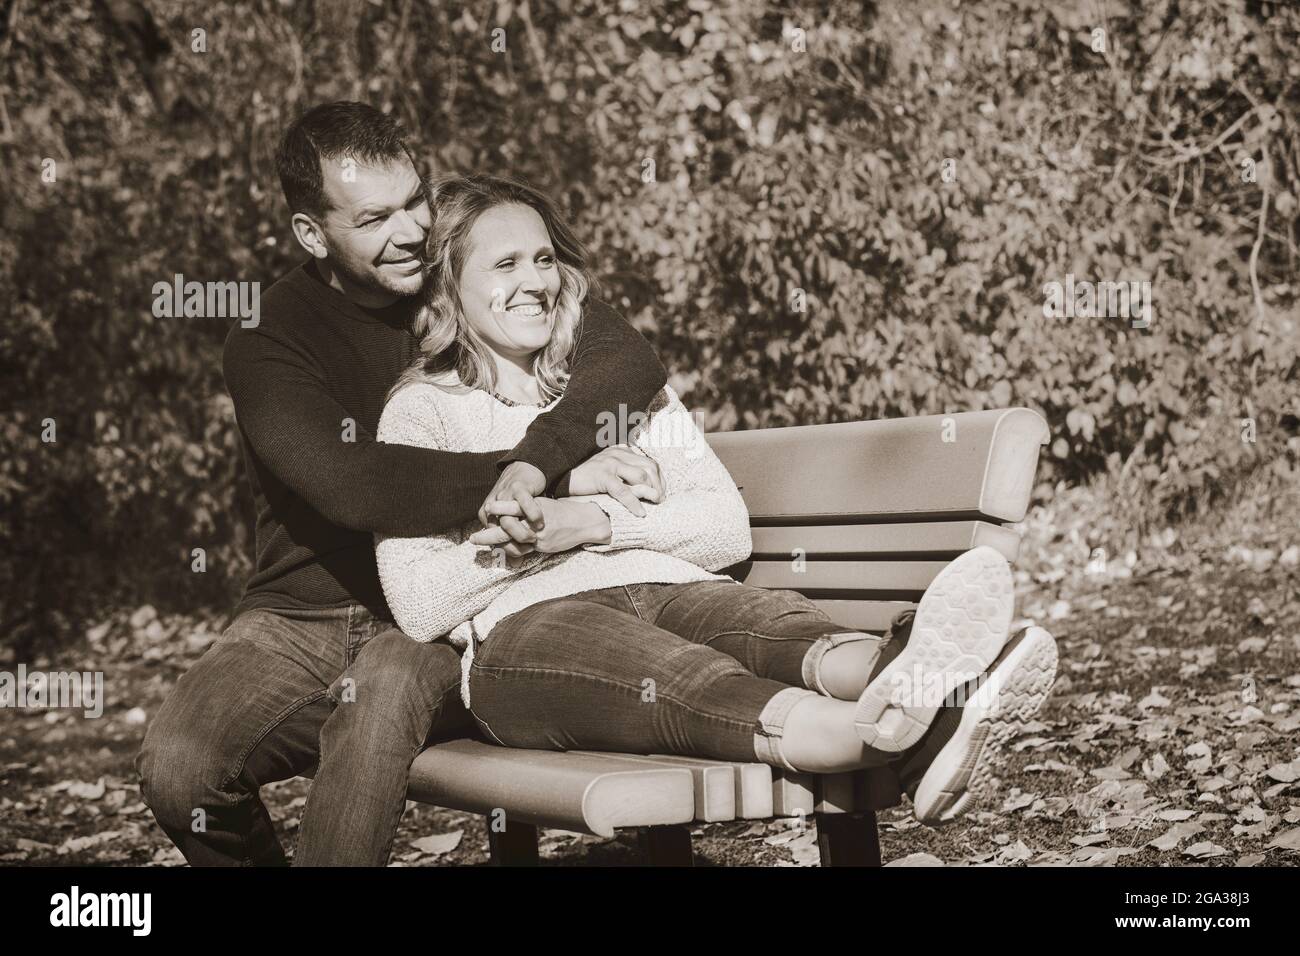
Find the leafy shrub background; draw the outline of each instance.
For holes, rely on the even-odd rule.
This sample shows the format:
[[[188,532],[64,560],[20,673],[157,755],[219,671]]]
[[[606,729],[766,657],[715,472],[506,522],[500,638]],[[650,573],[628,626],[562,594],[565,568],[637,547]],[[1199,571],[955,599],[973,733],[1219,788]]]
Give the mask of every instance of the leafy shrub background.
[[[12,1],[0,51],[0,305],[0,536],[0,640],[27,649],[65,637],[106,601],[227,604],[251,566],[250,505],[218,359],[228,321],[154,319],[151,286],[180,272],[188,279],[271,281],[298,261],[271,160],[281,126],[306,105],[331,98],[363,98],[402,117],[430,171],[483,170],[525,178],[555,193],[592,246],[608,297],[658,345],[680,388],[715,428],[760,427],[1026,404],[1045,413],[1056,437],[1041,474],[1073,484],[1106,472],[1136,476],[1162,518],[1232,492],[1262,467],[1294,482],[1298,335],[1296,221],[1300,151],[1300,9],[1256,0],[1065,3],[1012,0],[971,3],[736,0],[500,0],[494,3],[336,0],[227,0],[215,3]],[[1045,320],[1042,284],[1076,278],[1153,281],[1156,315],[1149,331],[1130,331],[1123,320]],[[1243,417],[1257,420],[1257,443],[1239,440]],[[206,549],[208,573],[190,572],[194,547]],[[56,420],[57,443],[40,441],[43,419]],[[57,161],[57,182],[40,181],[44,158]],[[1106,29],[1106,53],[1092,51],[1093,28]],[[192,51],[193,29],[205,29],[207,53]],[[1257,182],[1243,181],[1243,159],[1257,164]],[[940,176],[944,159],[955,159],[953,183]],[[508,51],[491,50],[499,26]]]

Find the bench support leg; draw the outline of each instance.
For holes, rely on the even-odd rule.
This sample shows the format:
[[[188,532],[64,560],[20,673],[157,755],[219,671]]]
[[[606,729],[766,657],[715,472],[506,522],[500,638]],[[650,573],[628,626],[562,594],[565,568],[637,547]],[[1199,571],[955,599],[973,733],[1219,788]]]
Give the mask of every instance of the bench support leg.
[[[882,866],[878,831],[874,811],[841,813],[816,813],[816,819],[821,866],[843,866],[878,867]]]
[[[645,864],[651,866],[677,866],[692,867],[694,863],[690,831],[687,826],[677,825],[673,826],[654,826],[640,828],[638,833],[640,847]]]
[[[493,829],[493,817],[487,817],[491,864],[495,866],[537,866],[539,861],[538,835],[537,826],[525,823],[506,821],[504,832],[498,832]]]

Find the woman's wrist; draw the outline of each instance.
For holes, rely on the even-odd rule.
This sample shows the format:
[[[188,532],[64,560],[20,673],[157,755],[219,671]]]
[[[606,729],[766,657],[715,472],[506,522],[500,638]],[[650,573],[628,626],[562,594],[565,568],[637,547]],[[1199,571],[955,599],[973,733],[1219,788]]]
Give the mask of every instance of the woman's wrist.
[[[584,538],[586,543],[597,545],[608,545],[612,539],[612,527],[606,512],[593,502],[588,501],[581,503],[585,510],[590,513],[590,518]]]

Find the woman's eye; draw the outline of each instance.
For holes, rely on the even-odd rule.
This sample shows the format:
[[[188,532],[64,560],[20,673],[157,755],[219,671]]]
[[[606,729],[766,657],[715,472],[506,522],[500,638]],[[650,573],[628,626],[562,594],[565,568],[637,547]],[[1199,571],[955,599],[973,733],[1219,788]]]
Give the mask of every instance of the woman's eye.
[[[541,263],[549,266],[554,264],[554,258],[551,256],[542,256],[537,260]]]
[[[497,264],[496,268],[501,269],[507,269],[512,268],[514,264],[514,260],[510,259],[506,259],[508,260],[503,260]]]

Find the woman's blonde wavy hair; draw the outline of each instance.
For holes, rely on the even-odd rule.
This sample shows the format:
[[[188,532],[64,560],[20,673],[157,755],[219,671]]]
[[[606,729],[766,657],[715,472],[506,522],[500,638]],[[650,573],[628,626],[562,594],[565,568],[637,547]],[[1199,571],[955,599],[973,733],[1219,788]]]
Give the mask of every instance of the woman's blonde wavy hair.
[[[586,251],[548,196],[523,183],[486,175],[442,177],[431,184],[429,198],[432,220],[426,243],[423,301],[414,318],[412,330],[419,339],[421,355],[390,390],[389,397],[411,383],[428,383],[448,388],[447,373],[455,372],[461,384],[450,387],[494,390],[497,372],[487,344],[467,321],[458,292],[461,273],[469,253],[469,234],[480,216],[492,208],[513,203],[530,207],[542,218],[553,246],[561,280],[550,341],[534,358],[534,371],[542,393],[548,401],[561,394],[569,376],[569,362],[579,334],[582,304],[594,282],[586,267]]]

